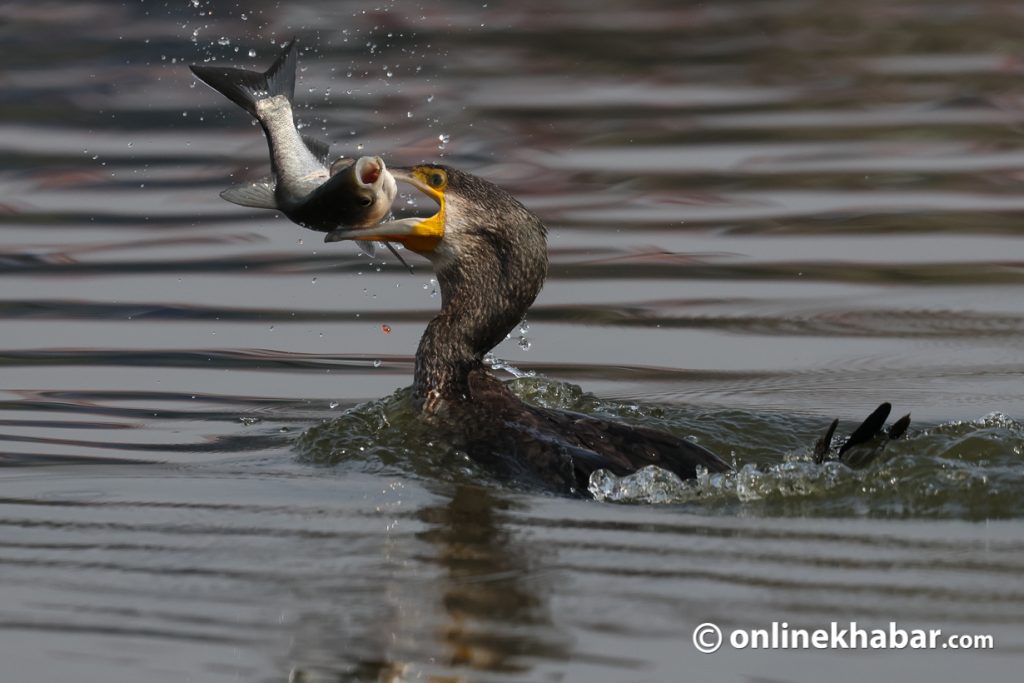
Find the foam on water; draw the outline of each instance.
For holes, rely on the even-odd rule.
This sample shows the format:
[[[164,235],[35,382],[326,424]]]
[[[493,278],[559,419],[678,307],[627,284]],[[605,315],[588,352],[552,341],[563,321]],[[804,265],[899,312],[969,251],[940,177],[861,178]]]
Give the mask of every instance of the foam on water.
[[[735,472],[722,474],[701,473],[695,480],[683,481],[673,474],[652,466],[620,478],[604,470],[593,473],[589,490],[596,499],[610,502],[698,504],[714,510],[737,503],[749,511],[825,515],[903,516],[978,519],[1022,516],[1018,493],[1024,482],[1022,459],[1024,430],[1019,422],[997,412],[976,420],[951,422],[913,431],[903,440],[888,443],[880,456],[865,469],[854,469],[836,460],[815,464],[807,453],[783,454],[780,463],[742,463]]]

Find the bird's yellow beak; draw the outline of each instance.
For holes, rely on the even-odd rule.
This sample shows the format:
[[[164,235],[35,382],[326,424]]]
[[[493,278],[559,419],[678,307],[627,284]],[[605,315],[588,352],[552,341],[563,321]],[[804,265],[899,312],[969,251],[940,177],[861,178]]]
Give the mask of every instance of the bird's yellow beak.
[[[332,242],[344,240],[368,240],[396,242],[415,252],[423,254],[433,252],[444,235],[445,209],[444,191],[447,186],[447,177],[442,173],[432,167],[417,166],[412,168],[391,168],[390,172],[396,180],[407,182],[437,202],[439,206],[438,212],[427,218],[413,217],[383,223],[370,228],[337,228],[326,235],[325,242]]]

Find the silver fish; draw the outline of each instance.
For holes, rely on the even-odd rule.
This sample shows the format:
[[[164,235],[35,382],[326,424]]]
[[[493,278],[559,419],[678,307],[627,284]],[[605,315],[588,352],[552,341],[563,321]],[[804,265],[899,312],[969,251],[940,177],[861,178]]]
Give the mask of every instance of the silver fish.
[[[361,157],[356,160],[340,159],[329,165],[329,143],[301,134],[295,124],[292,105],[294,95],[297,51],[293,40],[284,46],[280,56],[267,71],[263,73],[222,66],[193,65],[189,68],[202,81],[250,113],[262,126],[269,145],[272,175],[232,187],[220,194],[225,200],[244,206],[279,210],[295,223],[311,229],[326,232],[341,226],[363,228],[376,225],[388,215],[397,192],[396,183],[380,157]]]

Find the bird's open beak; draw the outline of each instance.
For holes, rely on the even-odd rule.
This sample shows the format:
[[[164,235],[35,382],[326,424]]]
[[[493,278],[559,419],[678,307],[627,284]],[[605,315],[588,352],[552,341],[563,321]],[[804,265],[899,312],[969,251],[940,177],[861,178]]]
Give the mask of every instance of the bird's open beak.
[[[418,253],[429,253],[434,251],[444,234],[444,222],[445,206],[443,193],[429,186],[408,168],[393,168],[390,173],[397,180],[409,183],[428,196],[438,202],[439,208],[437,213],[428,218],[412,217],[394,221],[389,221],[370,228],[358,228],[340,227],[326,234],[325,243],[346,240],[375,240],[401,243],[407,248]]]

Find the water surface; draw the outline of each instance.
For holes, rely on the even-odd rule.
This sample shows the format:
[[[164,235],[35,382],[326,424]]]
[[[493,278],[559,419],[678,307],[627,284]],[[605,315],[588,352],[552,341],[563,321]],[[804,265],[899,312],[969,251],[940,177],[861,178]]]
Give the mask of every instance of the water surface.
[[[27,680],[131,681],[442,680],[558,681],[760,680],[1008,679],[1024,652],[1022,508],[1024,269],[1021,246],[1024,95],[1019,30],[1024,10],[1008,2],[657,2],[467,3],[246,2],[231,6],[201,0],[181,3],[7,2],[0,10],[7,55],[0,82],[0,659]],[[302,44],[299,117],[340,154],[381,153],[394,165],[441,159],[502,184],[549,224],[551,275],[526,324],[494,353],[527,375],[513,385],[528,400],[659,427],[702,442],[737,464],[739,476],[691,483],[606,482],[613,504],[560,499],[498,481],[411,427],[403,397],[418,336],[440,303],[427,263],[413,256],[414,276],[387,256],[370,261],[349,244],[328,244],[272,214],[229,205],[217,196],[227,185],[267,173],[265,142],[243,113],[192,78],[185,65],[210,59],[262,69],[293,34]],[[695,652],[689,636],[699,622],[754,629],[776,620],[812,628],[837,620],[995,635],[992,652]],[[811,445],[833,416],[845,434],[882,399],[916,420],[908,436],[863,470],[810,463]]]

